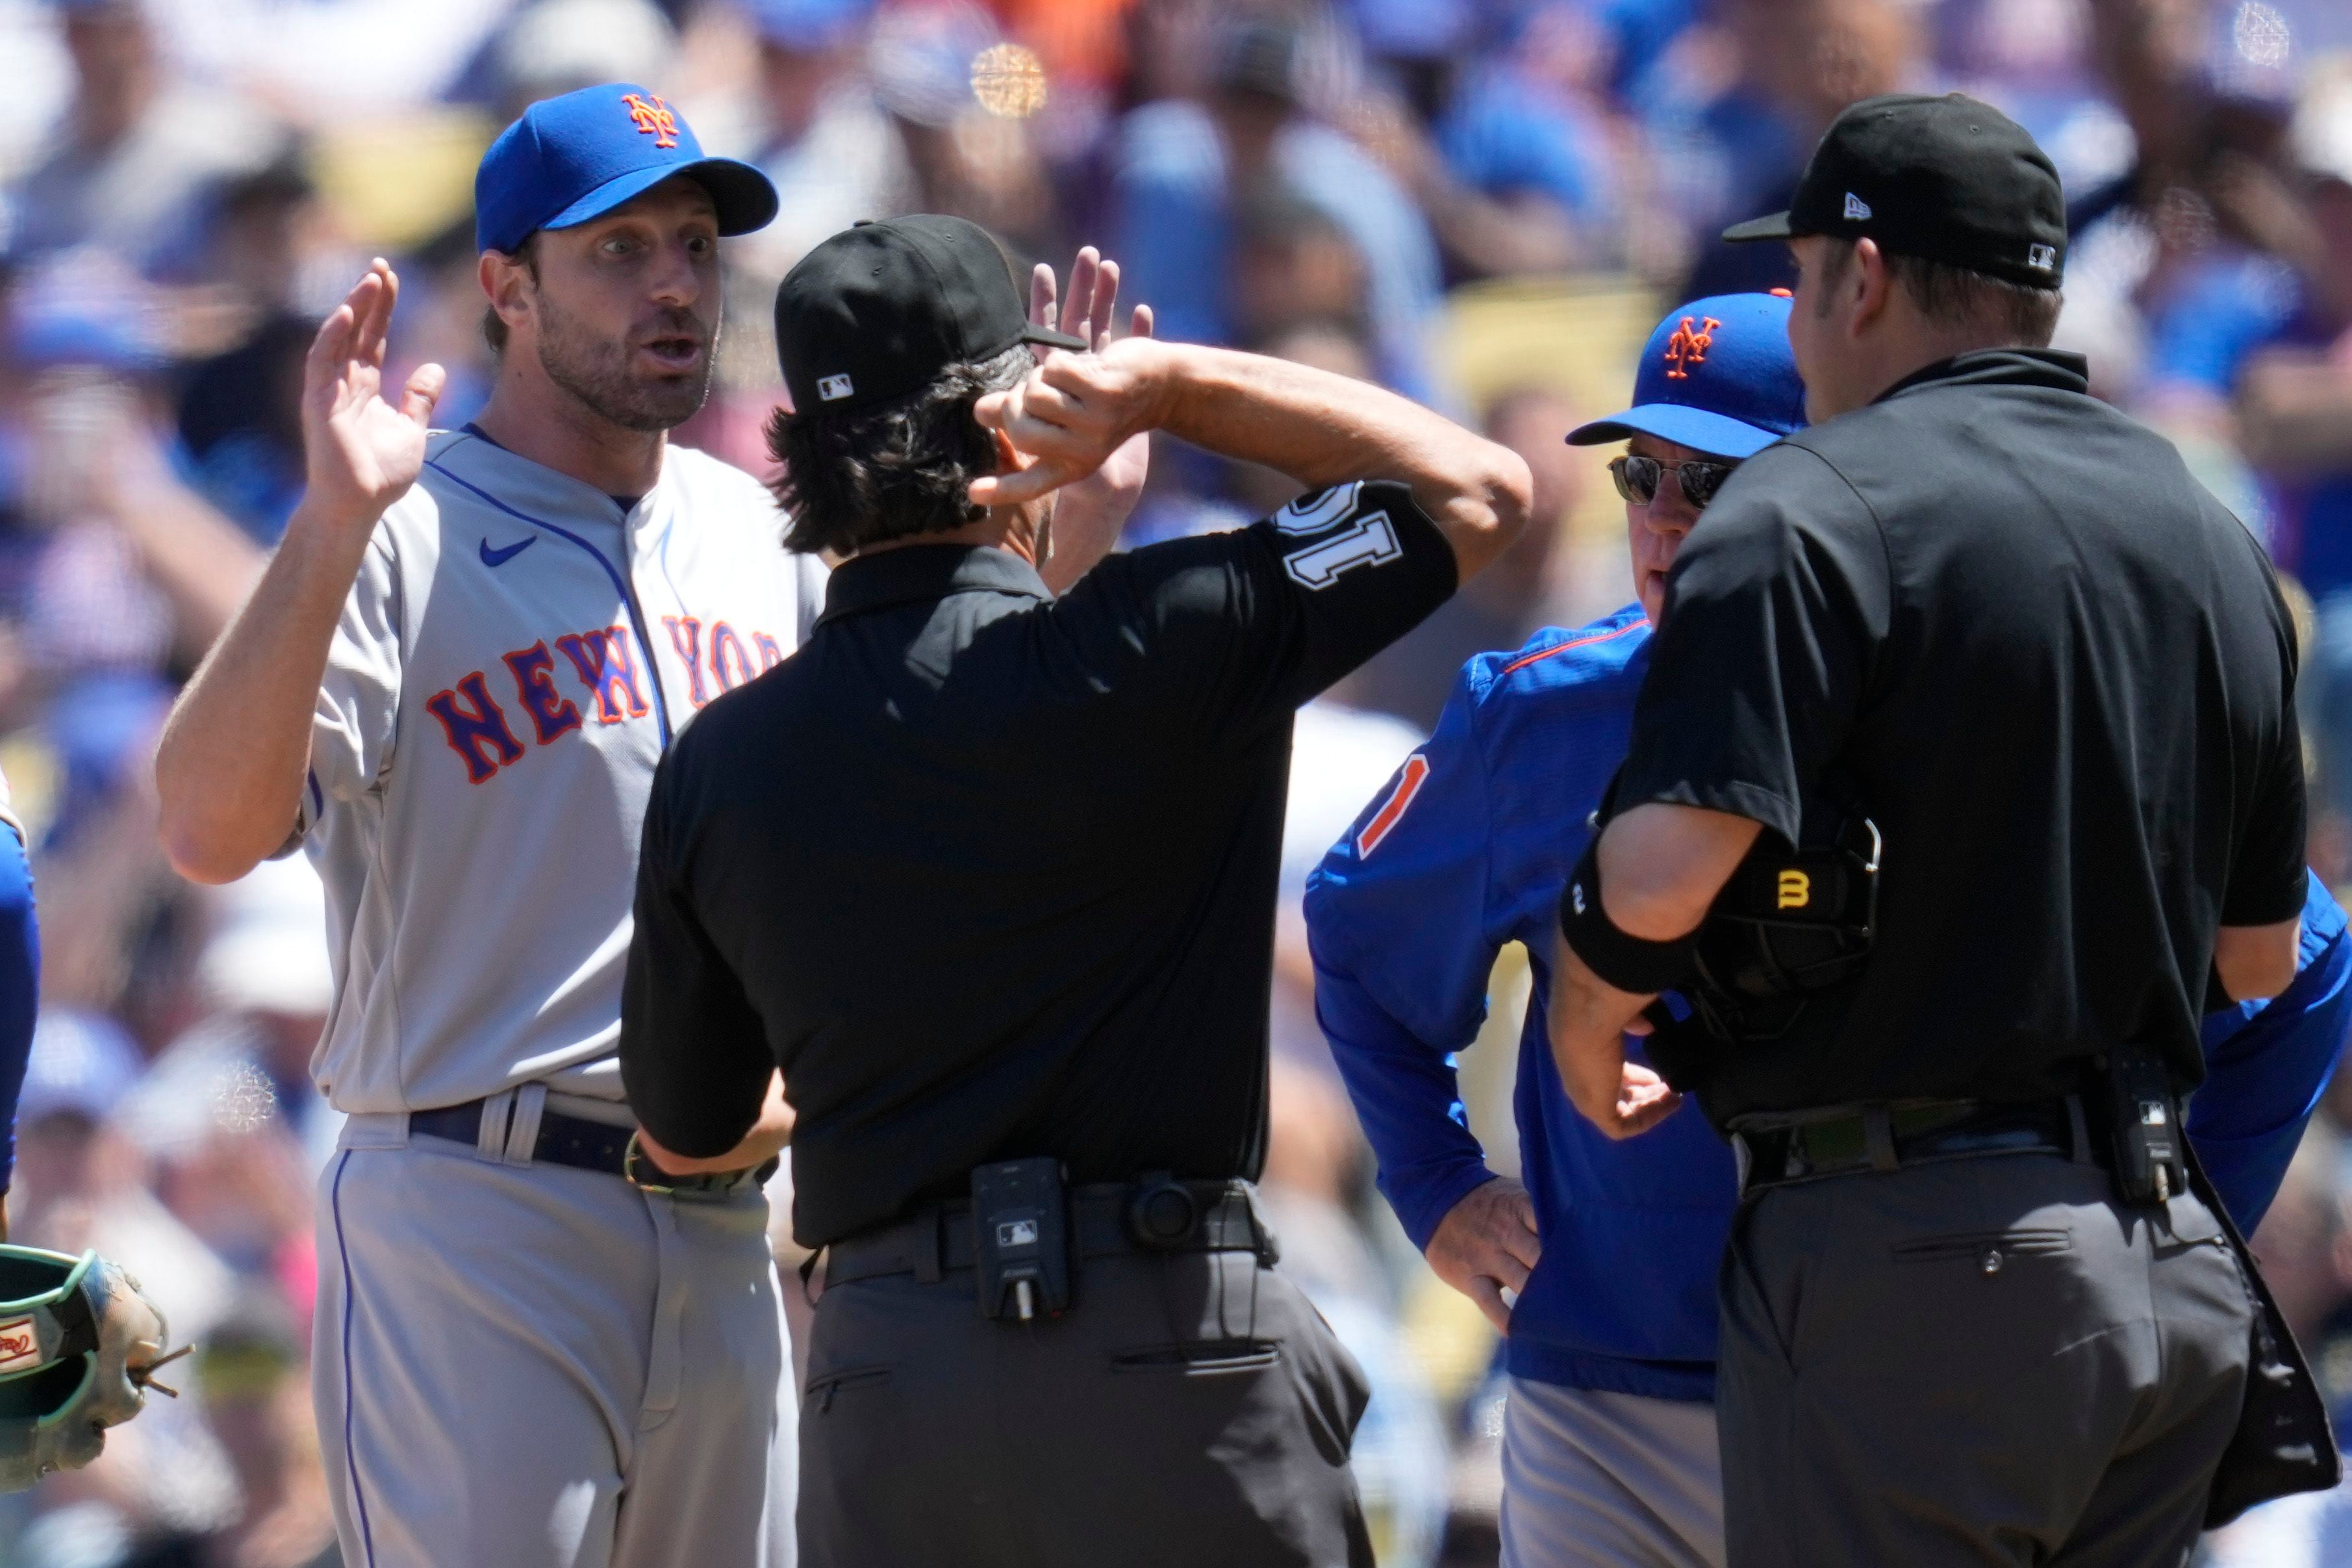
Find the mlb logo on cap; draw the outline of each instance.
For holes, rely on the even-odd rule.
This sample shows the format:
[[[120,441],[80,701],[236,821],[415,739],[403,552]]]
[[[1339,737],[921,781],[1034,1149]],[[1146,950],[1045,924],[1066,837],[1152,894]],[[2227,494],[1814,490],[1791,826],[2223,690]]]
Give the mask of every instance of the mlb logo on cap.
[[[833,374],[819,378],[817,384],[820,399],[826,401],[835,401],[854,395],[853,379],[847,374]]]

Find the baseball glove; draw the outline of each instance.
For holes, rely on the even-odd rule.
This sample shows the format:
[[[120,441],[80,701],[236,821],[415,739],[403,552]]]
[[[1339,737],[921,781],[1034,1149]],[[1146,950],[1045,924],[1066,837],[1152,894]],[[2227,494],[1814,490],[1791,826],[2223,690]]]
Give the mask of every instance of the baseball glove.
[[[184,1351],[167,1355],[165,1321],[126,1272],[91,1252],[77,1258],[27,1247],[0,1245],[0,1493],[21,1491],[52,1470],[85,1467],[102,1451],[106,1429],[130,1420],[142,1410],[148,1386],[176,1396],[176,1391],[151,1382],[152,1372]]]

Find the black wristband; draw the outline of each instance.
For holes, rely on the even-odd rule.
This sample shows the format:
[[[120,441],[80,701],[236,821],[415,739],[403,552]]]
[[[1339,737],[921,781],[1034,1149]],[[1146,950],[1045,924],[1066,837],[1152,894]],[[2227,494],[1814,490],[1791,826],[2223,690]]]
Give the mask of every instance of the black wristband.
[[[1687,984],[1696,976],[1693,956],[1695,933],[1669,941],[1651,941],[1625,933],[1608,918],[1602,900],[1597,858],[1597,833],[1572,870],[1559,905],[1559,923],[1569,948],[1605,984],[1627,993],[1648,994]]]

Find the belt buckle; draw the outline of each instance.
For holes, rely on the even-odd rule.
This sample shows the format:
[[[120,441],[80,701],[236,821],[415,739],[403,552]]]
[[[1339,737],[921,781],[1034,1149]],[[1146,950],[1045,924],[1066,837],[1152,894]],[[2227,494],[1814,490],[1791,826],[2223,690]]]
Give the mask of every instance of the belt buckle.
[[[633,1131],[625,1149],[622,1173],[625,1179],[643,1192],[656,1195],[674,1196],[679,1193],[678,1182],[691,1178],[675,1178],[661,1171],[645,1155],[639,1132]]]
[[[773,1157],[758,1168],[678,1177],[663,1173],[644,1152],[640,1132],[633,1131],[625,1149],[622,1172],[624,1178],[643,1192],[683,1201],[713,1200],[730,1195],[748,1181],[762,1184],[780,1164],[780,1157]]]

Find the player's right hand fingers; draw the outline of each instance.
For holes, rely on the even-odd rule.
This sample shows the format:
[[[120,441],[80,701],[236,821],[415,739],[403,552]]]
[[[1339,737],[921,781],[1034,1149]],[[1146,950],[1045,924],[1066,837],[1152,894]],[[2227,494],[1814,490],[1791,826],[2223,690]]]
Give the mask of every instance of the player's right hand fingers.
[[[1470,1278],[1462,1289],[1464,1294],[1469,1298],[1498,1332],[1508,1333],[1511,1309],[1503,1301],[1497,1281],[1483,1276]]]
[[[362,289],[373,287],[373,274],[321,322],[308,354],[305,370],[306,385],[314,387],[332,382],[340,374],[342,363],[348,357],[349,342],[356,322],[356,301],[361,296]]]
[[[446,373],[440,364],[428,363],[417,368],[407,380],[399,405],[401,415],[421,426],[428,426],[433,409],[446,385]]]
[[[1063,302],[1061,320],[1056,324],[1061,331],[1086,338],[1091,347],[1093,340],[1087,334],[1086,322],[1091,310],[1094,296],[1101,285],[1100,252],[1090,245],[1078,250],[1072,265],[1067,293]]]
[[[1083,331],[1090,346],[1098,352],[1111,342],[1114,317],[1122,271],[1116,260],[1103,259],[1099,266],[1097,284],[1093,293],[1091,308]]]
[[[1029,319],[1033,325],[1050,328],[1055,324],[1057,283],[1050,264],[1040,262],[1034,267],[1031,282]]]
[[[372,264],[370,276],[376,281],[358,314],[350,353],[351,359],[378,368],[382,366],[394,282],[388,264],[379,257]]]

